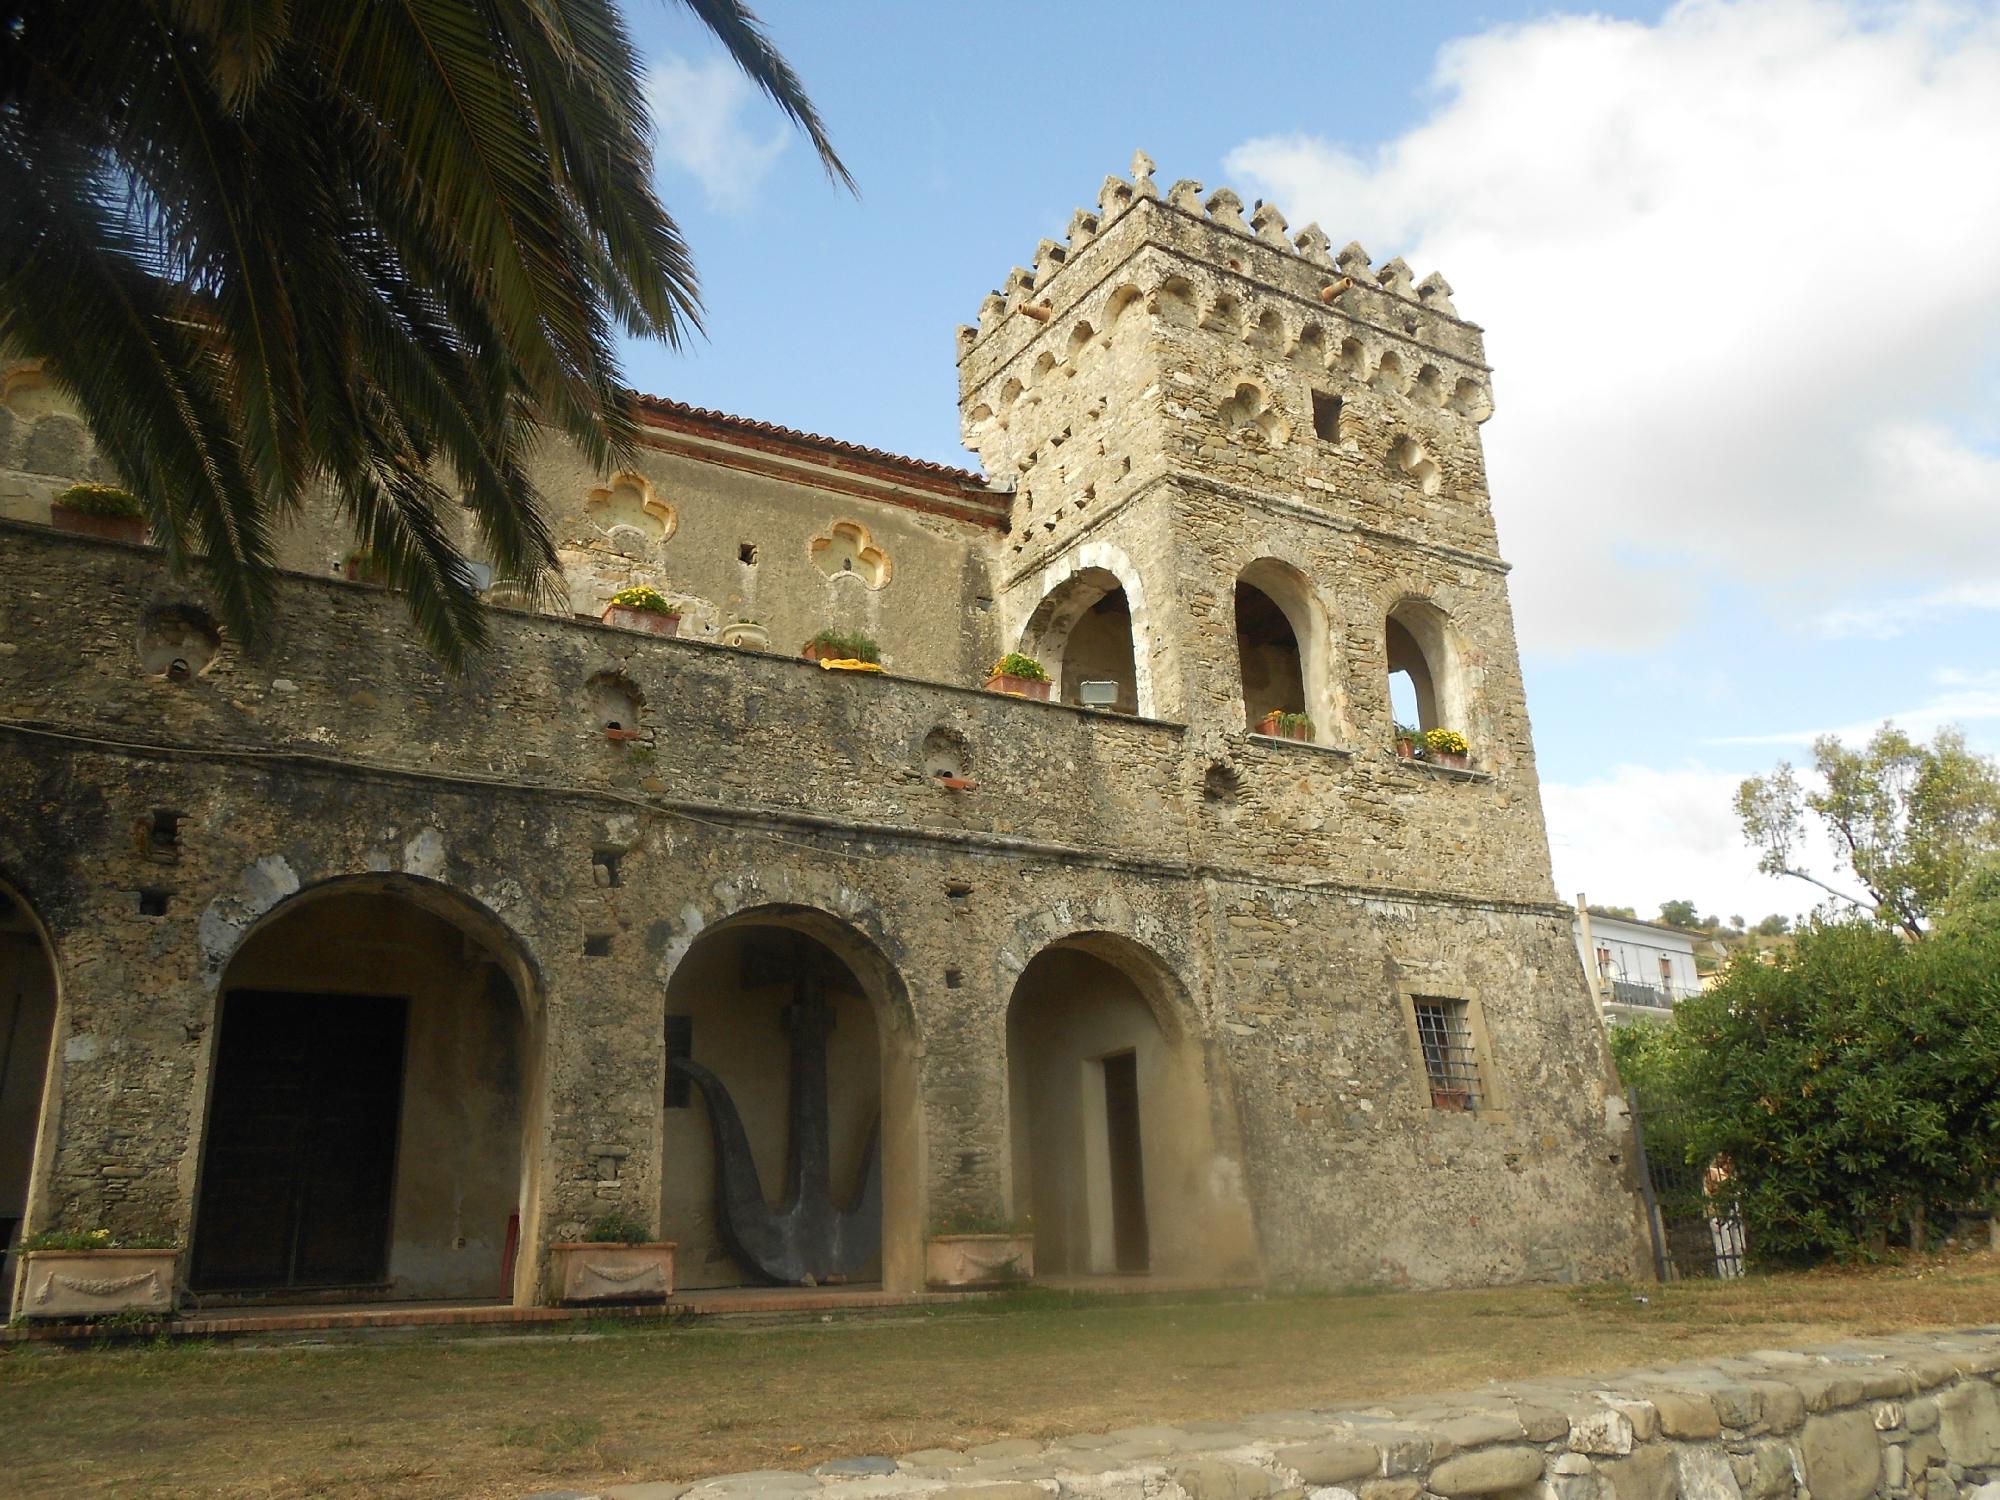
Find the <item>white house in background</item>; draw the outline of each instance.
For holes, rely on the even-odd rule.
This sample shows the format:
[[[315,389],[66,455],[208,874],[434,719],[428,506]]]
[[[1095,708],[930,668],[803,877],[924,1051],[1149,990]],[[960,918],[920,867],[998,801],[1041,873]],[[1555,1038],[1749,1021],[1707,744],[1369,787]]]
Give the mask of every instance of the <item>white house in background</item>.
[[[1573,925],[1580,958],[1607,1020],[1661,1019],[1679,999],[1700,991],[1694,946],[1697,935],[1675,927],[1639,920],[1591,914],[1582,896],[1578,897]]]

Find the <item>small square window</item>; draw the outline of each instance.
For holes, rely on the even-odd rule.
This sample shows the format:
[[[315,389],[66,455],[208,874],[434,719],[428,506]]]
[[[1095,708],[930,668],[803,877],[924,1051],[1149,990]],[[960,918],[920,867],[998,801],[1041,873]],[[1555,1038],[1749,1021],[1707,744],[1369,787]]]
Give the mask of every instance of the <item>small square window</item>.
[[[619,850],[597,850],[592,857],[594,883],[601,887],[616,887],[622,884]]]
[[[1314,390],[1312,394],[1313,419],[1315,432],[1320,440],[1330,443],[1340,442],[1340,424],[1343,400],[1340,396]]]
[[[593,958],[610,956],[612,949],[612,935],[608,933],[586,935],[584,946],[584,956]]]
[[[161,917],[167,914],[170,896],[169,892],[163,889],[149,888],[140,890],[138,894],[140,915],[151,917]]]
[[[758,560],[758,548],[752,543],[740,543],[738,549],[738,559],[741,564],[754,566]]]
[[[1467,1001],[1460,999],[1417,997],[1413,1001],[1418,1038],[1434,1109],[1476,1113],[1485,1102]]]

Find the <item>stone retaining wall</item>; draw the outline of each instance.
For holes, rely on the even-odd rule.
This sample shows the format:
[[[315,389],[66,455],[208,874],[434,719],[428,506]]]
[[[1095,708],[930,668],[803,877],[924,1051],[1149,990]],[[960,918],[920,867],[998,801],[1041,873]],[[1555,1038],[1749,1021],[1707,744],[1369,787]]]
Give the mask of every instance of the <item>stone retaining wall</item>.
[[[1110,1500],[1467,1500],[1921,1500],[2000,1500],[2000,1326],[1970,1331],[1862,1340],[1802,1351],[1758,1351],[1745,1356],[1604,1377],[1543,1378],[1478,1391],[1066,1438],[1050,1444],[1010,1439],[961,1452],[943,1449],[830,1462],[807,1474],[772,1472],[726,1476],[697,1484],[651,1483],[610,1487],[602,1500],[669,1500],[808,1493],[845,1497],[924,1496],[931,1500],[1025,1500],[1070,1496]],[[534,1500],[587,1500],[580,1492],[558,1492]]]

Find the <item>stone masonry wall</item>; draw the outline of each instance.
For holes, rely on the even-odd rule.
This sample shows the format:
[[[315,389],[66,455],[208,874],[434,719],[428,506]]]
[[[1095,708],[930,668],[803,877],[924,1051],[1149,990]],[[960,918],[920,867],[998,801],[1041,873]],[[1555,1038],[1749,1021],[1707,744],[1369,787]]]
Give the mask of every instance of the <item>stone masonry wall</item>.
[[[976,1500],[1389,1500],[1964,1500],[2000,1498],[2000,1335],[1991,1330],[1866,1339],[1817,1349],[1766,1351],[1666,1368],[1575,1378],[1535,1378],[1482,1390],[1075,1436],[1047,1444],[1012,1438],[962,1452],[948,1449],[830,1461],[806,1476],[771,1472],[726,1476],[695,1484],[652,1483],[611,1487],[603,1500],[713,1500],[750,1495],[809,1494]]]

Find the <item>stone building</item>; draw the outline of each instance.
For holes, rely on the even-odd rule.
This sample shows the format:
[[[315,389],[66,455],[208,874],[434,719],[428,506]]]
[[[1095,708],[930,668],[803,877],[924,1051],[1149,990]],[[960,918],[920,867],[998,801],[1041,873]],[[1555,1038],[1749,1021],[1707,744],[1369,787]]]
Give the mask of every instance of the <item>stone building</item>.
[[[1552,884],[1527,714],[1478,437],[1491,403],[1479,329],[1457,316],[1444,281],[1411,274],[1186,182],[1160,194],[1142,157],[958,332],[962,425],[983,476],[650,398],[639,465],[609,476],[552,450],[541,466],[570,585],[564,613],[515,608],[495,585],[492,649],[454,678],[426,656],[392,593],[342,576],[343,541],[315,519],[291,533],[271,644],[238,651],[152,548],[51,530],[49,495],[99,467],[81,427],[35,368],[11,368],[0,396],[0,1023],[0,1210],[18,1229],[107,1227],[172,1236],[191,1299],[541,1298],[547,1247],[616,1209],[678,1242],[684,1286],[756,1280],[719,1221],[715,1125],[676,1057],[727,1086],[766,1200],[782,1207],[789,1156],[810,1158],[796,1189],[879,1224],[880,1250],[850,1278],[916,1288],[927,1235],[946,1223],[1032,1219],[1039,1274],[1437,1285],[1637,1273],[1641,1237],[1602,1030]],[[1408,672],[1424,720],[1470,741],[1464,768],[1395,753],[1389,679]],[[611,591],[652,583],[684,608],[675,639],[598,623]],[[792,652],[823,626],[879,640],[885,675],[826,670]],[[987,666],[1016,647],[1047,664],[1058,702],[984,692]],[[1257,731],[1269,710],[1308,715],[1304,739]],[[770,652],[723,644],[761,621]]]

